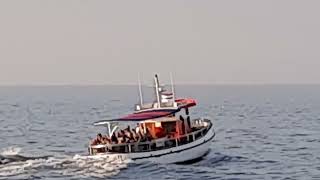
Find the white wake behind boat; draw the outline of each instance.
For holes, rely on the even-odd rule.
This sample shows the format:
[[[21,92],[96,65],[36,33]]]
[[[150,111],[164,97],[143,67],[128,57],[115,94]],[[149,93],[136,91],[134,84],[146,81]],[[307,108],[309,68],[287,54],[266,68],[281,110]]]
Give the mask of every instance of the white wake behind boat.
[[[215,136],[213,125],[211,120],[202,118],[190,119],[189,109],[197,104],[194,99],[176,99],[173,84],[172,82],[171,92],[166,91],[159,83],[157,74],[154,78],[155,88],[155,94],[156,98],[155,102],[148,104],[143,104],[141,85],[139,82],[140,98],[140,104],[137,105],[134,113],[121,118],[108,120],[104,120],[94,123],[95,126],[103,126],[107,127],[108,133],[106,142],[99,140],[94,143],[89,145],[89,158],[102,158],[118,159],[122,160],[129,159],[136,161],[150,161],[160,163],[186,163],[199,160],[209,152],[211,144]],[[130,135],[125,136],[122,129],[119,131],[117,124],[122,123],[131,123],[137,122],[137,132],[133,132],[129,127],[126,131]],[[124,142],[118,141],[119,137],[128,139]],[[142,138],[146,136],[147,138]]]

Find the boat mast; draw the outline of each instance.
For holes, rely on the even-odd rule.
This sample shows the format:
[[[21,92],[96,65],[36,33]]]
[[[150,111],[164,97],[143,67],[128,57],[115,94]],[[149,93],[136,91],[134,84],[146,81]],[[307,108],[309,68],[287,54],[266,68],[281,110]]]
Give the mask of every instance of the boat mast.
[[[160,99],[159,88],[159,84],[158,75],[156,74],[154,78],[155,84],[155,88],[157,99],[158,108],[161,108],[161,105],[160,102],[161,104]]]
[[[143,106],[143,97],[141,83],[140,78],[140,74],[138,74],[138,81],[139,91],[140,101],[141,109]]]
[[[175,101],[175,90],[174,86],[172,73],[170,73],[171,87],[171,89],[173,97],[173,104]]]

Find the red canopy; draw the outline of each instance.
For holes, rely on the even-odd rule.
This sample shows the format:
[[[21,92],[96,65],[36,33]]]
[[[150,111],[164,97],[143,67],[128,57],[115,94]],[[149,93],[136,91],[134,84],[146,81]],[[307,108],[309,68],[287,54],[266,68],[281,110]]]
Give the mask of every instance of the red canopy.
[[[177,112],[181,110],[179,109],[168,109],[154,110],[154,109],[152,110],[139,113],[136,113],[130,114],[124,117],[120,118],[120,120],[138,121],[152,119],[168,116]]]
[[[178,107],[181,108],[188,108],[196,105],[196,101],[195,99],[187,98],[185,99],[177,99],[176,102],[178,103]]]
[[[105,122],[120,121],[142,121],[146,120],[159,118],[168,116],[174,114],[178,112],[183,108],[188,108],[196,105],[196,101],[193,99],[177,99],[176,102],[178,105],[177,109],[168,108],[166,109],[151,109],[146,111],[140,112],[135,113],[127,115],[123,117],[117,119],[105,120],[103,120],[95,123],[93,123],[97,125],[102,124]]]

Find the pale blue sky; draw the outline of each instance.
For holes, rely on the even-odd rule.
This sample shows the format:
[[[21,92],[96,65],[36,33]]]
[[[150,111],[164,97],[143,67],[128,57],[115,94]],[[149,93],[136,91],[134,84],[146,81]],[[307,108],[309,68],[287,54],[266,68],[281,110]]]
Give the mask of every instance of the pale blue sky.
[[[260,83],[320,83],[320,19],[320,1],[314,0],[301,1],[291,0],[268,0],[262,1],[234,0],[208,1],[200,0],[186,1],[162,0],[128,1],[116,0],[112,1],[82,0],[75,1],[53,0],[19,0],[1,0],[0,8],[0,85],[10,85],[97,84],[119,84],[136,83],[138,72],[142,73],[145,80],[151,79],[152,74],[157,72],[168,81],[168,72],[174,72],[177,83]]]

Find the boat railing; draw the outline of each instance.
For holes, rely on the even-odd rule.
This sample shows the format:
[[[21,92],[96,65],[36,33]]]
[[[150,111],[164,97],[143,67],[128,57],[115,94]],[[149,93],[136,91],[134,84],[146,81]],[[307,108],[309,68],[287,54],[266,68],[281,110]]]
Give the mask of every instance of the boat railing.
[[[92,154],[103,153],[108,152],[121,153],[142,152],[146,152],[165,149],[176,147],[190,143],[195,141],[206,135],[206,134],[210,128],[210,126],[206,125],[208,126],[202,126],[201,128],[198,126],[192,126],[193,131],[189,133],[184,135],[180,135],[177,137],[155,139],[147,142],[122,143],[120,144],[107,144],[91,146],[89,148],[89,153]],[[208,123],[205,119],[202,123],[206,122]]]

